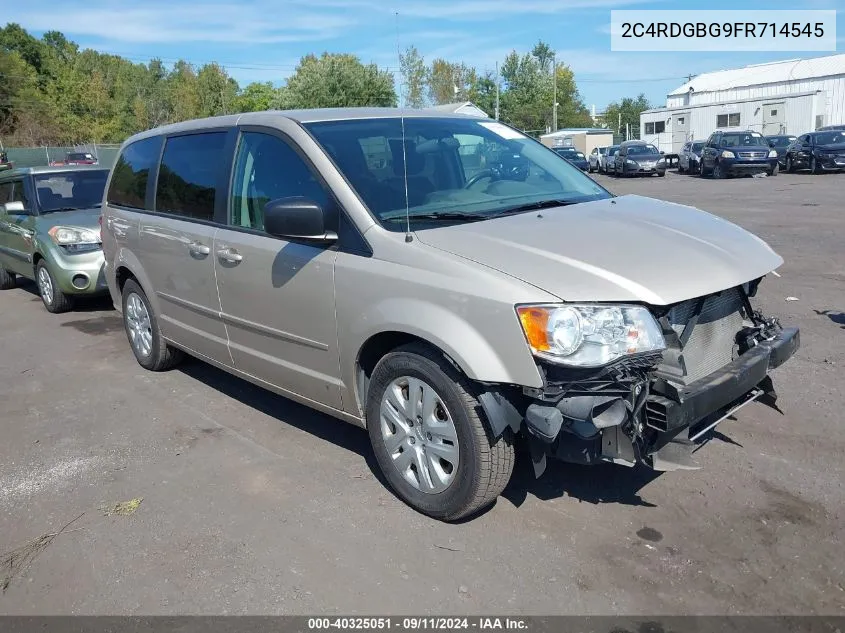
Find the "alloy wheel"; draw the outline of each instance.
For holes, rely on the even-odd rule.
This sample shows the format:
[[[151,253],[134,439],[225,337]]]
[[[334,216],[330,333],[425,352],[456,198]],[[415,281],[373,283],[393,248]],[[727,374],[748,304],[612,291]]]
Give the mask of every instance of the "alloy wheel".
[[[132,293],[127,297],[125,318],[129,334],[130,342],[134,350],[140,355],[144,357],[149,356],[152,350],[152,327],[149,313],[142,299],[136,293]]]
[[[54,296],[54,291],[51,277],[46,267],[42,266],[38,271],[38,285],[40,293],[44,301],[49,305],[53,304]]]
[[[424,381],[414,377],[403,376],[391,381],[382,397],[380,409],[380,424],[381,436],[388,454],[399,474],[416,489],[424,493],[433,494],[443,492],[454,482],[459,464],[459,445],[457,431],[451,414],[434,388]]]

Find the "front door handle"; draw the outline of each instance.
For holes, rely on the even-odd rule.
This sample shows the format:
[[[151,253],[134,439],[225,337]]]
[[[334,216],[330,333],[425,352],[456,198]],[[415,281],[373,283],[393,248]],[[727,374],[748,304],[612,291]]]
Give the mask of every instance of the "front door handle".
[[[217,253],[218,257],[223,260],[232,263],[238,263],[243,260],[243,256],[234,249],[229,247],[225,247],[218,250]]]
[[[208,255],[210,252],[210,247],[199,242],[191,242],[188,247],[191,254],[196,255]]]

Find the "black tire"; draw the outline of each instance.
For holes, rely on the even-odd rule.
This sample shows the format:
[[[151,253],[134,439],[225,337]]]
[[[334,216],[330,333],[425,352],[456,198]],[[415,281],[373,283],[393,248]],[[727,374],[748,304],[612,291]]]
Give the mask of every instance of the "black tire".
[[[16,275],[7,271],[4,269],[0,268],[0,290],[7,290],[12,289],[16,287]]]
[[[774,177],[778,175],[779,171],[779,164],[777,164],[772,168],[773,169],[766,174],[770,177]]]
[[[718,161],[714,165],[712,174],[714,179],[725,179],[727,176],[726,172],[722,168]]]
[[[665,172],[657,172],[657,176],[659,177],[663,177],[665,176]]]
[[[122,315],[125,331],[134,355],[141,366],[151,371],[162,371],[172,368],[184,358],[184,353],[180,350],[170,346],[164,341],[159,328],[157,318],[143,290],[135,280],[130,279],[125,282],[122,293]],[[146,355],[139,352],[131,342],[130,328],[127,317],[127,303],[130,295],[137,295],[144,305],[149,316],[150,330],[152,341],[150,352]]]
[[[811,174],[816,175],[820,174],[822,170],[819,168],[818,163],[815,156],[812,156],[810,160],[809,166]]]
[[[699,166],[699,177],[703,178],[707,178],[708,177],[708,173],[706,172],[705,167],[703,161],[702,161]]]
[[[67,295],[60,290],[56,284],[55,279],[45,261],[46,260],[40,259],[36,267],[36,283],[39,288],[39,294],[47,311],[54,314],[58,314],[67,312],[71,310],[73,306],[73,298]],[[45,293],[40,282],[40,277],[45,274],[49,278],[49,282],[51,289],[51,293]]]
[[[677,171],[678,174],[682,174],[684,173],[684,169],[680,163],[679,161]]]
[[[785,167],[787,172],[790,173],[794,173],[795,169],[792,157],[788,155],[787,154],[785,161]]]
[[[394,493],[412,508],[428,516],[445,521],[455,521],[473,514],[494,503],[509,481],[514,468],[514,452],[513,435],[509,429],[497,440],[492,440],[483,412],[470,382],[435,350],[423,344],[414,343],[402,347],[384,356],[375,367],[369,384],[366,406],[367,427],[373,449],[380,468]],[[451,415],[458,438],[458,464],[456,477],[444,491],[436,493],[421,492],[403,477],[396,468],[381,435],[381,403],[385,392],[393,381],[404,376],[422,379],[433,388]]]

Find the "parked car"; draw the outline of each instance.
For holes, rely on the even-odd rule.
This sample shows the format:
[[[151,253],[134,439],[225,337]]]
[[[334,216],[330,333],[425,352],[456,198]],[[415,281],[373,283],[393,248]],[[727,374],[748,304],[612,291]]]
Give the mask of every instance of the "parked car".
[[[583,153],[574,148],[568,147],[564,147],[562,148],[554,148],[554,151],[567,160],[575,166],[583,171],[589,171],[589,162]]]
[[[622,141],[615,157],[614,168],[614,174],[620,176],[657,175],[661,177],[665,176],[666,162],[660,151],[655,146],[639,140]]]
[[[845,131],[818,131],[802,135],[787,148],[785,162],[787,171],[792,172],[801,169],[806,169],[815,175],[824,171],[838,171],[845,170]]]
[[[589,164],[588,170],[590,173],[594,172],[600,172],[601,168],[602,158],[607,154],[608,147],[597,147],[593,149],[588,158]]]
[[[90,153],[80,152],[67,153],[64,160],[51,162],[49,166],[65,166],[88,165],[98,165],[98,159]]]
[[[426,111],[366,108],[240,114],[175,124],[135,135],[124,142],[109,179],[102,220],[107,283],[138,363],[157,372],[175,365],[186,351],[230,373],[367,430],[378,465],[394,493],[419,512],[448,521],[465,517],[493,503],[512,475],[515,442],[526,442],[539,475],[548,457],[585,464],[614,463],[668,470],[689,466],[693,446],[717,420],[772,389],[767,376],[799,347],[799,333],[749,307],[761,281],[784,262],[767,244],[738,226],[693,208],[637,196],[615,196],[537,141],[495,120]],[[490,165],[468,177],[462,166],[462,147],[468,143],[502,148],[501,155],[519,155],[531,164],[529,177],[516,180]],[[365,155],[372,146],[389,153],[390,172],[374,175]]]
[[[101,249],[99,220],[100,208],[109,171],[103,168],[69,167],[36,167],[0,172],[0,290],[16,287],[16,275],[36,281],[45,308],[52,313],[64,312],[72,308],[75,297],[107,294],[108,290],[103,272],[103,254]]]
[[[700,172],[701,177],[712,176],[716,179],[765,173],[770,176],[776,176],[778,172],[778,152],[771,148],[766,140],[760,133],[748,130],[742,131],[725,131],[719,130],[710,135],[702,152]]]
[[[693,140],[685,143],[679,155],[678,173],[697,173],[700,168],[700,162],[701,154],[706,140]]]
[[[599,165],[599,172],[601,173],[608,174],[610,169],[612,172],[616,154],[619,149],[619,145],[614,145],[607,148],[605,154],[600,156]]]
[[[3,171],[13,169],[14,165],[11,161],[9,161],[7,152],[3,151],[0,151],[0,171]]]
[[[771,135],[764,138],[768,141],[769,146],[777,152],[779,168],[785,168],[786,164],[785,160],[787,148],[798,138],[793,135]]]

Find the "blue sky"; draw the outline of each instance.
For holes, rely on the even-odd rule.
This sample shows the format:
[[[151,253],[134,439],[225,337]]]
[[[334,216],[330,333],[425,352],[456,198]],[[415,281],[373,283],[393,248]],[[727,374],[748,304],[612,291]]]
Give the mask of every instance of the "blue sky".
[[[723,0],[676,2],[663,0],[405,0],[382,4],[379,0],[150,0],[140,3],[94,0],[77,3],[34,0],[19,2],[4,0],[0,20],[16,22],[38,35],[47,30],[59,30],[83,46],[119,54],[141,62],[155,56],[171,62],[179,57],[195,63],[218,60],[243,85],[251,81],[280,82],[293,71],[300,57],[311,52],[350,52],[394,71],[398,67],[396,48],[414,44],[428,61],[436,57],[463,62],[482,71],[491,69],[511,50],[528,51],[538,39],[546,40],[573,69],[585,103],[601,111],[608,102],[643,91],[654,104],[662,104],[668,91],[684,83],[686,75],[768,61],[833,53],[617,53],[610,51],[610,9],[759,9],[762,20],[770,9],[837,9],[838,51],[845,51],[845,0],[803,0],[799,3],[776,0],[749,0],[739,3]]]

